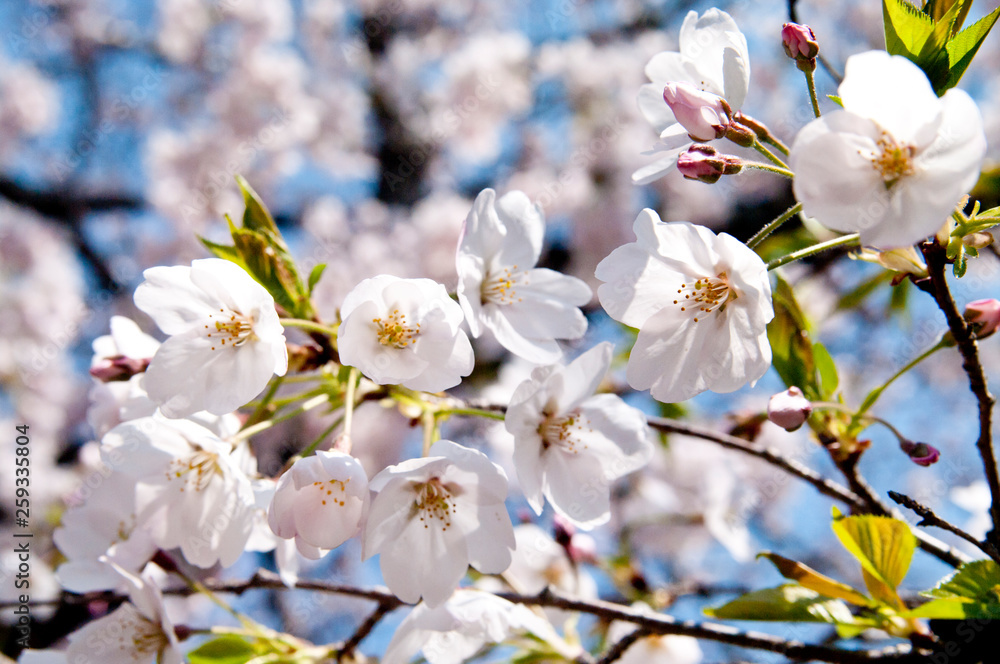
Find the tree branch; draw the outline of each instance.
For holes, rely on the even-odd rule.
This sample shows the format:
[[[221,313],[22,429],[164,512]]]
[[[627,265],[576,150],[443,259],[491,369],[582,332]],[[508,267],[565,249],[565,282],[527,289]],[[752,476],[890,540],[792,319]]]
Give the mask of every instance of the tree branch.
[[[356,630],[337,652],[338,662],[350,656],[354,649],[359,645],[387,614],[399,606],[396,604],[392,604],[382,601],[380,601],[376,608]]]
[[[915,525],[922,527],[937,527],[948,531],[975,545],[1000,565],[1000,552],[989,542],[982,542],[970,534],[938,516],[929,508],[908,496],[890,490],[888,494],[892,500],[916,513],[922,520]]]
[[[855,471],[848,472],[842,468],[851,485],[850,489],[823,477],[810,468],[771,449],[759,447],[743,439],[720,432],[675,420],[649,416],[647,420],[650,426],[661,431],[691,436],[717,443],[726,448],[740,451],[764,460],[813,486],[822,494],[840,501],[863,513],[872,513],[892,516],[891,510],[881,502],[871,489]],[[960,551],[921,531],[914,531],[921,549],[955,568],[968,561],[968,557]]]
[[[982,460],[985,475],[991,494],[990,512],[993,528],[987,535],[987,539],[994,548],[1000,551],[1000,480],[992,437],[992,413],[996,398],[990,393],[984,370],[979,358],[978,347],[974,334],[960,313],[948,287],[945,271],[947,260],[945,250],[932,241],[921,245],[928,268],[933,297],[946,318],[948,326],[963,359],[963,368],[968,377],[969,386],[977,401],[980,429],[976,445]]]

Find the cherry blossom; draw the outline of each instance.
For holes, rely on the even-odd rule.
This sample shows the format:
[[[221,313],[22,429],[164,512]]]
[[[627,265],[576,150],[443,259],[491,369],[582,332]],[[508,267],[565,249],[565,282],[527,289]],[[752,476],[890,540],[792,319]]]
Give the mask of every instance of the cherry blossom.
[[[127,584],[130,601],[126,602],[109,614],[90,623],[69,635],[69,645],[66,651],[66,660],[73,664],[101,661],[125,664],[148,664],[152,658],[163,664],[179,664],[183,661],[174,627],[166,613],[162,595],[148,572],[139,577],[117,568]]]
[[[299,552],[308,558],[317,559],[326,551],[338,546],[358,533],[370,503],[367,477],[359,462],[353,456],[337,451],[319,451],[314,455],[297,460],[280,478],[275,489],[273,500],[268,511],[268,522],[275,534],[284,539],[294,539]]]
[[[597,291],[602,305],[613,319],[640,330],[628,362],[627,379],[632,388],[651,391],[652,397],[667,403],[683,401],[707,390],[725,393],[756,382],[770,366],[771,356],[765,325],[774,317],[766,265],[753,251],[727,233],[717,235],[709,229],[685,222],[663,223],[655,212],[646,208],[637,217],[633,227],[638,241],[616,249],[597,266],[596,277],[605,283]]]
[[[134,297],[136,306],[151,316],[163,332],[171,336],[158,349],[145,374],[145,389],[167,417],[182,417],[201,410],[220,415],[241,407],[261,391],[272,375],[283,375],[287,368],[287,353],[283,331],[270,294],[238,265],[222,259],[200,259],[192,262],[191,266],[155,267],[144,271],[145,280],[137,289]]]
[[[232,565],[243,551],[252,529],[254,506],[253,490],[245,468],[245,449],[236,450],[207,429],[191,421],[146,417],[124,423],[110,431],[102,441],[102,458],[106,464],[134,479],[136,524],[148,530],[154,543],[164,549],[179,547],[187,562],[202,567],[208,567],[218,562],[225,566]]]
[[[639,639],[625,650],[617,661],[627,664],[697,664],[702,661],[703,655],[697,640],[689,636],[667,635],[665,636],[649,636]],[[617,643],[637,629],[635,624],[615,620],[608,628],[607,639],[609,643]],[[654,611],[646,604],[637,601],[631,608],[645,614],[655,615]]]
[[[651,83],[642,86],[638,96],[639,110],[660,135],[660,142],[647,154],[660,156],[657,160],[631,174],[634,184],[647,184],[667,174],[676,164],[678,156],[692,144],[687,130],[664,101],[665,87],[671,83],[686,84],[725,101],[733,112],[739,111],[748,93],[750,74],[749,57],[746,39],[730,15],[716,8],[711,8],[699,16],[696,11],[690,11],[682,24],[679,41],[679,52],[660,52],[646,64],[645,72]]]
[[[610,519],[610,487],[615,480],[640,468],[647,463],[653,452],[643,412],[629,406],[617,395],[594,393],[610,367],[614,347],[605,341],[584,353],[566,366],[549,366],[535,369],[531,377],[515,390],[505,417],[506,429],[515,436],[514,461],[519,483],[529,503],[538,515],[543,509],[543,495],[558,513],[580,527],[591,528]]]
[[[589,302],[593,294],[585,282],[548,269],[535,267],[541,250],[545,224],[541,210],[520,191],[511,191],[497,199],[493,189],[484,189],[479,195],[465,222],[456,260],[458,275],[458,296],[473,336],[477,337],[488,329],[507,350],[537,364],[555,362],[562,354],[555,339],[579,339],[587,330],[587,321],[579,307]]]
[[[953,88],[938,99],[922,70],[905,58],[876,50],[849,57],[843,81],[838,90],[843,107],[810,122],[798,133],[791,148],[790,165],[795,174],[793,190],[805,213],[829,228],[845,232],[860,232],[862,244],[886,249],[911,245],[938,231],[978,177],[986,146],[982,116],[967,93]]]
[[[428,279],[399,279],[385,274],[361,282],[347,295],[341,308],[342,323],[338,338],[340,357],[344,364],[358,368],[364,375],[379,384],[400,384],[411,389],[436,392],[455,386],[472,371],[475,359],[467,334],[460,328],[463,318],[461,307],[449,297],[444,286]]]
[[[90,374],[101,381],[112,381],[125,380],[145,370],[148,363],[161,345],[157,340],[143,332],[134,321],[123,316],[112,316],[109,323],[111,334],[98,337],[92,344],[94,355],[91,362]]]
[[[383,664],[403,664],[411,660],[418,650],[430,664],[459,664],[470,658],[485,645],[507,642],[515,635],[527,633],[556,645],[561,641],[550,623],[523,605],[516,604],[484,591],[461,589],[456,591],[446,603],[434,608],[425,602],[417,605],[397,629],[382,659]]]
[[[370,488],[376,492],[363,535],[363,559],[379,554],[383,578],[392,592],[405,602],[415,603],[422,598],[433,609],[445,602],[464,576],[470,564],[482,573],[501,573],[509,566],[515,543],[512,524],[504,506],[508,481],[502,470],[481,453],[448,440],[440,440],[432,446],[428,457],[408,460],[387,468],[371,479]]]

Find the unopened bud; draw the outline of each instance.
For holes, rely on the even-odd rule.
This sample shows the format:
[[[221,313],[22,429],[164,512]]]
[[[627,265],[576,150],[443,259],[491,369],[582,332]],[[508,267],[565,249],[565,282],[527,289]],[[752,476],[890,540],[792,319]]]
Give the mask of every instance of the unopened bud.
[[[972,301],[967,304],[963,316],[970,326],[978,339],[983,339],[993,334],[1000,325],[1000,301],[991,298]]]
[[[768,405],[768,419],[775,424],[789,431],[795,431],[805,423],[812,411],[812,404],[805,398],[801,389],[793,385],[785,391],[773,395],[770,399]]]
[[[731,111],[726,101],[721,97],[701,90],[689,84],[681,82],[669,82],[664,88],[663,97],[676,119],[695,141],[708,141],[720,138],[724,135],[731,119]]]
[[[788,58],[795,59],[800,70],[807,71],[814,71],[816,67],[815,60],[819,52],[819,46],[814,33],[809,26],[795,23],[784,23],[781,32],[784,50]]]
[[[900,442],[900,449],[910,457],[911,461],[921,466],[927,467],[937,462],[940,457],[940,451],[934,447],[926,443],[909,441],[908,440]]]
[[[724,175],[730,175],[740,172],[743,167],[742,161],[736,156],[720,154],[712,145],[696,144],[678,157],[678,170],[685,178],[697,180],[707,183],[715,183]]]
[[[982,249],[988,247],[994,242],[994,238],[990,233],[982,232],[974,232],[963,237],[962,241],[965,246],[977,249]]]
[[[103,358],[95,363],[89,371],[92,376],[102,382],[127,381],[133,376],[145,372],[150,362],[150,358],[137,359],[120,355],[112,357]]]
[[[753,147],[757,141],[757,135],[754,130],[737,122],[732,122],[725,128],[724,137],[730,141],[742,147]]]

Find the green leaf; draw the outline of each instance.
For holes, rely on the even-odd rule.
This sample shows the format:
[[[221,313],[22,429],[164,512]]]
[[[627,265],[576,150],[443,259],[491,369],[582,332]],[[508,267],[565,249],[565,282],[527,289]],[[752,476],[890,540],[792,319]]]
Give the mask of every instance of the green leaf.
[[[932,35],[934,28],[934,22],[930,16],[905,0],[883,0],[883,15],[886,47],[886,51],[892,55],[902,55],[914,61]]]
[[[244,178],[240,175],[236,175],[235,179],[241,190],[245,204],[245,209],[243,219],[243,227],[249,229],[257,231],[265,231],[278,241],[283,249],[287,250],[272,216],[258,195]]]
[[[827,349],[821,343],[817,342],[813,344],[813,353],[814,359],[819,375],[821,388],[821,392],[824,400],[828,400],[835,392],[839,384],[839,380],[835,362]]]
[[[236,248],[245,262],[247,269],[261,285],[265,287],[275,300],[279,304],[287,311],[295,313],[298,309],[297,300],[292,290],[288,287],[287,282],[293,280],[285,264],[278,260],[278,255],[265,233],[243,228],[234,230],[232,235]]]
[[[1000,602],[998,595],[998,587],[1000,587],[1000,567],[991,559],[975,561],[963,564],[956,572],[942,580],[936,587],[921,594],[929,597],[949,599],[968,599],[986,602],[987,601]]]
[[[258,655],[257,650],[249,643],[241,637],[233,635],[225,635],[206,643],[187,654],[188,661],[192,664],[244,664]]]
[[[754,591],[737,598],[720,607],[704,609],[704,614],[720,619],[739,620],[801,622],[815,622],[854,625],[856,621],[848,606],[840,600],[830,598],[797,584],[786,584],[773,588]]]
[[[792,287],[778,274],[772,297],[775,315],[767,327],[768,338],[772,349],[772,363],[779,375],[787,386],[799,386],[808,400],[820,400],[824,398],[816,377],[816,365],[806,317],[796,301]]]
[[[956,85],[964,74],[985,39],[1000,16],[1000,6],[987,15],[953,37],[946,45],[949,65],[949,76],[944,86],[938,93],[940,94]],[[967,6],[971,6],[971,1]]]
[[[907,523],[887,517],[869,515],[845,517],[834,507],[833,530],[844,547],[859,560],[866,585],[873,598],[900,610],[905,608],[896,593],[896,589],[908,571],[916,545],[916,539]]]
[[[828,98],[835,103],[840,106],[843,107],[843,103],[841,97],[838,95],[827,94],[827,98]]]
[[[327,264],[323,263],[315,266],[311,271],[309,276],[307,289],[310,297],[315,286],[318,282],[327,266]]]
[[[859,606],[869,607],[873,604],[870,599],[850,586],[823,575],[806,565],[770,552],[761,552],[757,557],[764,557],[771,561],[785,578],[796,581],[804,587],[814,591],[824,596],[843,600]]]
[[[198,236],[201,243],[216,257],[228,260],[246,269],[246,265],[237,249],[233,246],[219,244]]]

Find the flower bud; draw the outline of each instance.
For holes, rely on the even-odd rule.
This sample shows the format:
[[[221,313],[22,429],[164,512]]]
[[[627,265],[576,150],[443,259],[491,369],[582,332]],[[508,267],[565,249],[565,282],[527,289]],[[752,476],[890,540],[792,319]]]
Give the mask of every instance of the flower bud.
[[[728,103],[721,97],[701,90],[689,84],[681,82],[670,82],[664,87],[663,98],[673,113],[675,118],[695,141],[714,140],[723,136],[730,122],[731,113]]]
[[[909,456],[913,462],[924,467],[929,466],[937,462],[940,457],[940,451],[927,443],[908,441],[909,440],[900,442],[900,449]]]
[[[103,358],[95,362],[89,371],[92,376],[101,382],[128,381],[132,376],[144,372],[150,363],[150,358],[138,359],[120,355],[112,357]]]
[[[789,58],[797,60],[814,60],[819,52],[819,46],[814,33],[809,26],[795,23],[784,23],[781,32],[784,50]]]
[[[742,161],[736,156],[719,154],[717,150],[711,146],[702,144],[696,144],[678,157],[678,169],[685,178],[692,179],[711,184],[718,181],[722,175],[731,175],[739,172],[743,169]]]
[[[990,233],[982,232],[974,232],[963,237],[962,241],[965,246],[977,249],[983,249],[993,244],[994,238]]]
[[[769,420],[775,424],[789,431],[795,431],[805,423],[812,411],[812,405],[805,397],[800,388],[792,385],[788,390],[775,394],[770,398],[767,411]]]
[[[968,303],[964,312],[963,316],[973,330],[977,339],[983,339],[993,334],[1000,325],[1000,301],[991,298],[976,300]]]

